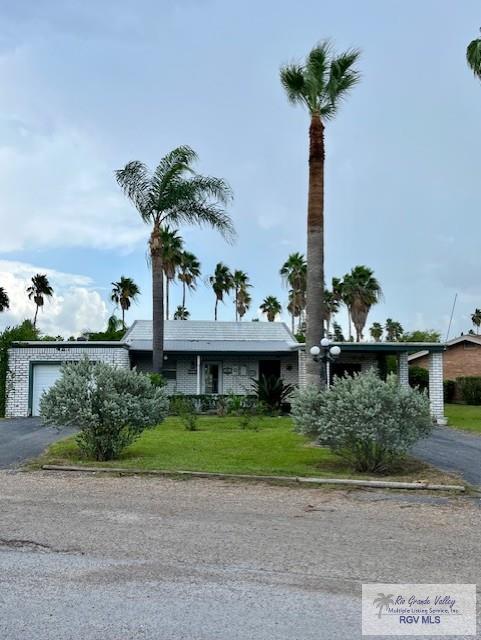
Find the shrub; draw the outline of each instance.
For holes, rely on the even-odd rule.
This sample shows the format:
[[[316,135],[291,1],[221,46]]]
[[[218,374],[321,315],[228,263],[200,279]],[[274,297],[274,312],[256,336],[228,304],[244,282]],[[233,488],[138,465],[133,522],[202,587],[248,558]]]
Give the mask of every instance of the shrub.
[[[457,378],[457,382],[459,387],[462,398],[467,404],[474,405],[481,405],[481,377],[473,377],[463,377]]]
[[[102,461],[114,459],[146,429],[154,426],[163,420],[167,413],[168,401],[164,391],[152,385],[148,377],[144,374],[129,370],[117,368],[103,363],[91,363],[86,357],[77,363],[66,364],[62,366],[62,376],[41,399],[40,410],[45,423],[59,426],[66,425],[73,425],[81,429],[76,441],[83,455]]]
[[[444,403],[453,403],[456,393],[456,382],[453,380],[444,380],[443,384],[444,398]]]
[[[409,383],[411,387],[418,387],[420,391],[428,390],[429,385],[429,373],[428,369],[422,367],[416,366],[410,366],[409,369]]]
[[[268,411],[275,412],[281,411],[286,403],[286,401],[293,392],[295,388],[293,384],[285,384],[282,379],[272,376],[267,376],[263,375],[258,379],[252,379],[252,389],[256,397],[258,402],[265,406]]]
[[[348,461],[357,471],[382,473],[388,471],[398,459],[402,457],[417,440],[428,435],[433,427],[427,395],[411,388],[399,386],[392,375],[385,383],[372,370],[352,377],[336,378],[330,390],[323,392],[310,388],[297,392],[293,402],[293,415],[296,428],[299,432],[316,437],[318,442],[327,446]]]
[[[20,325],[13,327],[7,327],[0,335],[0,417],[5,416],[5,409],[7,393],[7,375],[9,370],[8,363],[8,350],[14,341],[31,340],[37,340],[39,337],[38,329],[34,328],[31,320],[25,320]]]
[[[179,416],[186,430],[191,431],[197,430],[198,422],[198,418],[194,399],[188,396],[178,395],[171,399],[170,407],[170,411]]]
[[[152,385],[155,387],[162,388],[166,386],[167,384],[167,380],[159,373],[147,373],[148,376]]]

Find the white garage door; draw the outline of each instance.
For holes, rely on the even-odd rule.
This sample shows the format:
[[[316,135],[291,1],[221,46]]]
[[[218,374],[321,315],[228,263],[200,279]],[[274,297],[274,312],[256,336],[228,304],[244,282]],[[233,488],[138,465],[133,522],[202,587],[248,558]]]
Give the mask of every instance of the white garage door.
[[[61,374],[60,365],[56,364],[33,364],[32,402],[32,416],[38,416],[40,412],[40,399],[44,391],[46,391],[54,384]]]

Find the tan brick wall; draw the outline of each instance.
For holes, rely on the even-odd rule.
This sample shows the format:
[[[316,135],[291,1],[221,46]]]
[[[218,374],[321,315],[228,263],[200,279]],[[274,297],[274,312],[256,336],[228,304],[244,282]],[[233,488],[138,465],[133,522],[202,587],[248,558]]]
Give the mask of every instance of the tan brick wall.
[[[445,380],[449,379],[453,380],[459,377],[468,376],[481,376],[481,345],[472,343],[459,343],[447,348],[443,355],[443,376]],[[427,369],[429,368],[428,356],[424,356],[411,362],[411,365],[423,367]],[[471,345],[467,348],[464,346],[467,344]]]

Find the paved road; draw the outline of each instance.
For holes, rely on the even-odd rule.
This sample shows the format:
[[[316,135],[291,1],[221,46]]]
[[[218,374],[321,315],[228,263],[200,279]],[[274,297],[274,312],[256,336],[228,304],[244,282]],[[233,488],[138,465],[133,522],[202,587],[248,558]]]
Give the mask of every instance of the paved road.
[[[474,435],[458,430],[445,427],[439,427],[434,430],[433,434],[429,439],[422,441],[416,445],[413,451],[414,455],[445,471],[458,473],[470,484],[481,487],[481,436]]]
[[[48,445],[57,440],[65,437],[74,432],[73,428],[60,431],[52,427],[48,427],[42,426],[40,418],[17,418],[15,419],[0,419],[0,469],[3,469],[15,466],[29,459],[39,455]]]
[[[10,640],[50,640],[57,637],[72,640],[328,640],[360,640],[360,595],[362,582],[481,583],[481,535],[481,510],[475,500],[361,491],[339,491],[225,483],[220,481],[101,477],[91,475],[8,472],[0,472],[0,637]]]

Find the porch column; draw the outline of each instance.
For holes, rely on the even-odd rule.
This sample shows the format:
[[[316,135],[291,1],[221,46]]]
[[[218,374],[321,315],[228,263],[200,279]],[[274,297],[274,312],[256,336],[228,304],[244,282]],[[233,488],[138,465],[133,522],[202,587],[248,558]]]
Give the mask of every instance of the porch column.
[[[398,356],[398,383],[402,386],[409,386],[409,375],[408,352],[401,352]]]
[[[197,354],[196,361],[196,365],[197,363],[196,370],[197,368],[196,379],[196,395],[200,395],[201,393],[201,356]]]
[[[447,421],[444,415],[443,373],[443,356],[442,352],[433,352],[429,354],[429,391],[431,410],[433,416],[438,424],[445,425]]]

